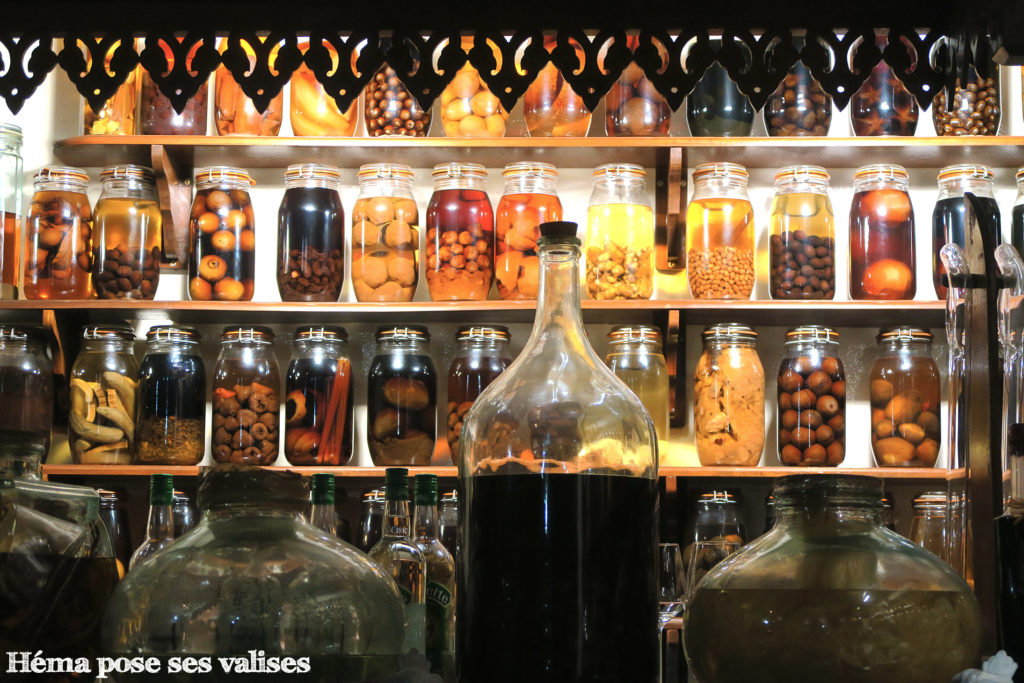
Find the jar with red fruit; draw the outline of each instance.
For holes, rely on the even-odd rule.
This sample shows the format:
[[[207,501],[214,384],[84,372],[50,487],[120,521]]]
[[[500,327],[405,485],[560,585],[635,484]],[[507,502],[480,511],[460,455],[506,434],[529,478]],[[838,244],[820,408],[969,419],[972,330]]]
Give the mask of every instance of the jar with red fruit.
[[[669,132],[672,113],[667,101],[657,90],[652,82],[645,76],[642,68],[634,62],[630,62],[605,97],[606,117],[605,131],[607,136],[666,136]],[[631,36],[627,38],[627,47],[631,50],[635,50],[639,44],[638,37]],[[659,46],[659,53],[665,65],[668,60],[668,53]]]
[[[304,326],[295,330],[292,355],[286,377],[285,434],[285,456],[290,464],[298,466],[335,466],[347,464],[352,456],[353,408],[353,379],[352,366],[346,350],[348,335],[342,327]]]
[[[591,113],[580,97],[562,75],[554,63],[549,63],[541,69],[533,83],[529,85],[523,97],[524,117],[530,137],[583,137],[587,135],[591,122]],[[550,53],[556,45],[556,37],[544,37],[544,48]],[[582,64],[585,60],[585,55],[581,47],[574,43],[577,57]]]
[[[500,326],[473,326],[460,327],[456,335],[457,351],[449,370],[447,381],[447,400],[446,433],[453,464],[460,465],[461,433],[465,417],[478,397],[513,361],[509,349],[510,335],[507,328]]]
[[[1001,223],[1000,212],[993,193],[994,173],[989,167],[975,164],[958,164],[942,168],[938,174],[939,196],[932,215],[933,241],[932,259],[933,281],[936,293],[940,299],[946,299],[947,289],[942,279],[946,271],[940,257],[940,251],[945,244],[954,243],[967,250],[968,237],[965,228],[965,192],[972,192],[976,200],[975,206],[980,206],[979,227],[992,229],[994,245],[1001,242]]]
[[[784,465],[817,467],[822,466],[837,466],[843,462],[845,455],[845,413],[846,393],[844,368],[839,356],[839,333],[829,328],[815,325],[808,325],[788,330],[777,382],[778,441],[779,457]]]
[[[352,212],[352,280],[355,297],[359,302],[407,302],[413,300],[418,280],[419,228],[417,207],[412,189],[413,171],[409,166],[390,163],[376,163],[361,166],[358,173],[359,195]]]
[[[913,299],[916,292],[914,218],[913,208],[910,200],[908,175],[903,167],[891,164],[872,164],[858,169],[854,176],[854,195],[850,212],[850,297],[855,300],[902,300]]]
[[[211,449],[215,461],[261,465],[270,465],[277,459],[279,439],[280,373],[276,355],[273,348],[274,333],[267,327],[231,326],[223,330],[213,379],[212,424]]]
[[[491,203],[485,190],[486,171],[481,164],[457,163],[438,164],[433,171],[434,189],[426,214],[428,264],[426,274],[428,287],[432,301],[486,300],[491,287],[493,275],[494,219]]]
[[[90,299],[93,295],[91,279],[92,261],[92,212],[87,194],[89,177],[85,170],[70,167],[50,166],[38,170],[34,177],[34,191],[25,226],[25,243],[24,294],[27,299]]]
[[[255,265],[255,222],[249,191],[254,182],[247,172],[237,167],[216,166],[197,171],[195,181],[197,193],[192,205],[190,217],[190,243],[188,267],[189,295],[192,300],[251,301],[253,296]]]
[[[503,174],[505,182],[504,192],[497,206],[495,221],[496,242],[495,276],[499,296],[503,299],[535,299],[538,293],[539,279],[539,262],[536,250],[540,223],[562,220],[562,208],[555,185],[559,173],[553,165],[541,162],[519,162],[506,165]]]

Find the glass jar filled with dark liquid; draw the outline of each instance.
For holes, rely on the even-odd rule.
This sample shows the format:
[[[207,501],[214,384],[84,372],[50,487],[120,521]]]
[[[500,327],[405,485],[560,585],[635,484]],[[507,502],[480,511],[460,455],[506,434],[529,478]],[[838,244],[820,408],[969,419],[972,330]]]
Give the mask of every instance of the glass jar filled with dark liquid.
[[[285,442],[285,456],[292,465],[322,465],[335,466],[347,464],[352,454],[353,387],[351,362],[345,349],[348,337],[343,327],[308,326],[297,328],[294,337],[292,358],[286,375]]]
[[[971,237],[965,234],[965,192],[972,192],[981,208],[978,218],[979,228],[992,230],[994,244],[1001,243],[1001,222],[999,209],[993,194],[994,172],[989,167],[973,164],[958,164],[941,169],[938,176],[939,196],[933,212],[933,252],[932,256],[934,285],[938,299],[946,299],[947,287],[941,282],[946,270],[940,258],[940,251],[945,244],[954,243],[967,250],[967,240]]]
[[[487,173],[482,165],[468,163],[450,163],[436,166],[433,171],[434,189],[426,213],[428,267],[426,273],[428,287],[432,301],[486,300],[491,287],[494,271],[494,214],[485,187]]]
[[[429,332],[423,326],[384,326],[376,332],[377,350],[370,367],[368,381],[367,415],[368,419],[367,440],[373,464],[378,466],[409,465],[428,465],[433,454],[436,431],[436,411],[437,375],[429,353]]]
[[[460,544],[458,538],[458,515],[459,501],[457,491],[453,490],[442,495],[439,504],[438,522],[439,526],[439,537],[442,543],[456,561]]]
[[[465,417],[476,399],[490,383],[508,367],[512,360],[509,350],[510,335],[507,328],[498,326],[467,326],[460,329],[456,336],[458,351],[450,367],[448,376],[447,437],[453,463],[458,465],[460,454],[460,437]]]
[[[282,301],[318,301],[337,302],[344,282],[344,212],[338,190],[341,174],[338,168],[316,164],[296,164],[288,167],[285,173],[285,190],[278,216],[278,286]]]
[[[901,300],[912,299],[916,292],[916,269],[913,207],[910,200],[908,175],[903,167],[891,164],[872,164],[858,169],[854,176],[854,195],[850,211],[850,297],[855,300]]]
[[[0,325],[0,413],[4,420],[0,424],[0,439],[7,443],[43,444],[44,452],[48,452],[53,421],[54,397],[55,387],[52,367],[48,352],[48,339],[44,330],[40,328],[10,325]]]
[[[360,522],[360,537],[357,545],[361,551],[368,553],[375,546],[382,536],[382,528],[385,510],[386,497],[384,488],[379,488],[364,493],[362,499],[362,508]]]
[[[1014,206],[1012,210],[1011,243],[1013,247],[1017,250],[1018,254],[1024,254],[1024,167],[1021,167],[1016,173],[1015,177],[1017,188],[1017,195]]]
[[[919,116],[918,106],[915,99],[894,73],[892,68],[883,59],[872,70],[866,81],[850,100],[850,117],[854,134],[858,136],[913,136],[916,130]],[[878,37],[876,44],[880,50],[886,49],[887,37]]]

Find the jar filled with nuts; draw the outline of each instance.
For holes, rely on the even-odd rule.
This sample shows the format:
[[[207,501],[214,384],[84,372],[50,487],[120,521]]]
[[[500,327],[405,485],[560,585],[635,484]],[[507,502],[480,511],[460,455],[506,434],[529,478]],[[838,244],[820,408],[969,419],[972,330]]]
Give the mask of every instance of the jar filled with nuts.
[[[205,449],[205,408],[206,376],[204,363],[199,351],[200,335],[191,327],[169,326],[155,326],[148,331],[146,349],[139,372],[135,451],[134,463],[148,465],[193,465],[202,460]]]
[[[867,79],[850,100],[850,116],[854,134],[858,136],[913,136],[916,130],[919,114],[917,102],[895,74],[890,66],[882,59],[872,70]],[[885,50],[887,43],[887,38],[883,36],[878,39],[877,46],[880,50]]]
[[[634,62],[630,62],[613,85],[605,97],[606,117],[605,130],[606,136],[665,136],[669,133],[672,113],[667,101],[657,90],[652,82],[646,77],[642,68]],[[638,36],[627,36],[626,46],[631,51],[637,49],[639,42]],[[658,43],[659,54],[663,65],[668,65],[668,52]]]
[[[790,166],[782,169],[775,175],[775,192],[770,211],[770,294],[773,299],[833,299],[835,292],[835,230],[832,206],[828,193],[830,175],[821,166]]]
[[[813,76],[807,66],[798,61],[793,66],[777,89],[769,98],[764,109],[764,121],[769,136],[826,136],[830,127],[832,112],[832,99]]]
[[[417,326],[380,327],[376,334],[377,350],[369,369],[367,411],[367,439],[372,461],[376,466],[411,465],[429,465],[433,453],[436,433],[436,411],[437,375],[429,353],[429,333],[425,327]]]
[[[287,167],[285,174],[285,191],[278,213],[278,288],[283,301],[338,302],[344,278],[344,212],[338,189],[342,172],[336,167],[317,164],[297,164]]]
[[[909,192],[908,174],[903,167],[891,164],[872,164],[858,169],[854,175],[854,194],[850,211],[850,295],[852,300],[911,300],[916,294],[916,271],[914,214]]]
[[[586,256],[586,282],[588,293],[594,300],[625,299],[650,299],[653,293],[654,249],[654,228],[653,211],[646,193],[645,170],[639,165],[614,163],[598,167],[593,173],[594,181],[589,203],[585,244]]]
[[[784,465],[803,466],[837,466],[843,462],[845,455],[845,375],[842,362],[838,357],[839,333],[823,326],[809,325],[787,331],[784,352],[778,375],[778,437],[779,457]]]
[[[188,100],[184,109],[181,113],[176,112],[168,98],[162,93],[152,79],[148,71],[144,71],[142,78],[142,90],[140,110],[140,133],[146,135],[205,135],[207,131],[207,111],[208,85],[206,79],[202,82],[196,94]],[[162,46],[169,70],[173,68],[175,57],[168,46]],[[180,43],[184,38],[178,38]]]
[[[658,439],[660,458],[663,463],[667,460],[669,449],[669,424],[670,416],[669,375],[663,351],[661,330],[656,327],[645,325],[616,326],[608,334],[608,352],[605,362],[617,377],[640,399],[652,419]]]
[[[412,190],[413,171],[406,165],[387,163],[361,165],[358,174],[360,192],[352,212],[352,281],[356,300],[363,302],[380,302],[384,301],[407,302],[413,300],[418,280],[419,229],[417,207]]]
[[[95,208],[93,251],[93,285],[99,298],[110,299],[153,299],[158,285],[162,252],[162,216],[156,193],[154,173],[151,169],[142,166],[126,165],[104,169],[101,174],[102,192]]]
[[[224,166],[216,166],[197,171],[195,180],[197,193],[192,204],[190,222],[190,243],[188,267],[189,295],[192,300],[251,301],[253,296],[255,265],[255,221],[249,191],[253,184],[252,178],[242,169]]]
[[[117,135],[134,135],[136,131],[136,114],[138,106],[139,83],[141,68],[137,66],[130,70],[126,79],[110,99],[108,99],[98,111],[94,111],[88,101],[84,101],[83,112],[84,134],[89,135],[94,134]],[[111,50],[104,56],[104,66],[109,72],[115,51]],[[86,54],[87,71],[92,64],[92,54]],[[138,48],[137,40],[132,47]]]
[[[280,373],[273,347],[274,335],[268,327],[226,327],[222,334],[213,382],[213,414],[211,448],[215,461],[264,465],[270,465],[277,459],[279,444]]]
[[[433,301],[473,300],[487,300],[493,277],[494,217],[490,201],[485,189],[486,171],[480,164],[458,162],[436,165],[433,171],[434,191],[429,202],[426,216],[428,261],[426,275],[430,296]]]
[[[368,134],[373,137],[382,136],[404,136],[423,137],[427,135],[431,120],[431,112],[422,108],[391,66],[386,64],[378,69],[366,87],[364,98],[364,117]],[[414,65],[413,70],[419,67],[418,60]]]
[[[91,278],[92,266],[92,211],[87,195],[89,176],[84,170],[70,167],[53,166],[40,169],[34,176],[34,192],[26,221],[25,244],[24,293],[27,299],[90,299],[93,295]]]
[[[446,432],[453,464],[460,465],[460,439],[464,418],[478,396],[508,367],[512,360],[509,349],[510,335],[507,328],[499,326],[464,326],[456,333],[457,351],[448,372],[447,418]]]
[[[70,440],[73,459],[76,464],[131,464],[135,444],[138,365],[133,350],[135,336],[131,327],[116,325],[106,326],[90,326],[83,329],[83,344],[72,368],[69,387],[70,408],[69,413]]]
[[[352,456],[353,406],[353,379],[351,362],[346,349],[348,335],[342,327],[304,326],[295,331],[292,356],[286,377],[285,436],[285,456],[290,464],[299,466],[314,465],[336,466],[347,464]]]
[[[0,217],[3,221],[0,227],[0,300],[14,300],[18,298],[21,262],[22,199],[23,166],[22,151],[23,135],[20,127],[14,124],[0,123]]]
[[[215,121],[219,135],[277,136],[281,128],[283,113],[283,89],[272,99],[262,113],[257,110],[252,99],[246,95],[227,67],[222,64],[215,70]],[[240,44],[248,59],[250,69],[255,69],[256,63],[255,53],[249,43],[243,40]],[[272,52],[268,62],[271,69],[275,69],[276,53]]]
[[[539,282],[539,259],[536,251],[540,223],[562,220],[562,208],[555,185],[558,173],[553,165],[541,162],[518,162],[506,165],[503,174],[505,183],[504,192],[497,206],[495,219],[496,241],[495,277],[499,296],[503,299],[533,299],[537,297]]]
[[[509,115],[499,100],[480,77],[479,72],[467,61],[458,71],[442,92],[440,98],[440,117],[445,136],[450,138],[469,137],[498,138],[504,136]],[[462,49],[467,52],[473,48],[474,39],[470,36],[463,36],[461,43]],[[501,68],[501,53],[496,51],[497,69]]]
[[[906,327],[881,330],[877,338],[878,355],[870,373],[871,441],[873,452],[877,466],[933,467],[937,461],[941,440],[940,399],[941,386],[938,367],[931,354],[932,336],[927,330]]]
[[[718,299],[748,299],[753,291],[755,276],[755,243],[753,210],[747,193],[748,171],[741,165],[723,162],[700,164],[693,171],[694,191],[686,211],[687,275],[691,295],[695,298]]]
[[[749,327],[734,323],[709,326],[703,333],[704,350],[697,364],[694,377],[694,425],[698,458],[703,466],[756,466],[760,460],[765,440],[765,375],[756,347],[757,333]]]
[[[981,78],[973,67],[969,67],[965,84],[957,77],[954,90],[952,107],[948,108],[945,88],[940,89],[932,100],[932,112],[934,127],[937,135],[944,136],[985,135],[992,136],[998,133],[1001,115],[999,73],[998,66],[991,64],[990,69],[992,76],[988,78]]]
[[[977,217],[981,230],[991,226],[994,245],[1001,242],[1001,218],[999,208],[994,197],[994,173],[989,167],[975,164],[958,164],[942,168],[938,174],[939,196],[933,211],[932,258],[934,287],[939,299],[946,300],[947,289],[942,280],[946,272],[940,256],[941,249],[945,244],[954,243],[967,251],[971,235],[967,234],[965,223],[965,192],[972,192],[975,197],[974,207],[981,207],[981,215]]]
[[[587,135],[591,122],[591,113],[582,100],[564,78],[554,63],[549,63],[540,70],[537,77],[524,93],[524,117],[530,137],[583,137]],[[544,47],[549,53],[555,48],[556,40],[553,36],[544,37]],[[586,57],[581,47],[574,43],[576,53],[580,63],[584,63]]]
[[[293,74],[289,83],[290,105],[290,122],[293,134],[297,136],[322,137],[350,137],[354,135],[358,119],[357,108],[358,98],[355,98],[343,113],[334,98],[328,94],[307,64],[303,62]],[[340,67],[339,62],[340,58],[335,48],[324,41],[322,45],[335,70]],[[298,48],[305,54],[310,48],[309,43],[299,43]],[[353,67],[358,53],[354,50],[351,55]]]

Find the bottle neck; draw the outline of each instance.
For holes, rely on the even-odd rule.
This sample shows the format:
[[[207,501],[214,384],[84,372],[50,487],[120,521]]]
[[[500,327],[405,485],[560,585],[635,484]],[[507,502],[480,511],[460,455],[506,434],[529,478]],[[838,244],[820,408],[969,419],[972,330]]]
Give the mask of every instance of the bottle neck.
[[[147,524],[147,540],[154,540],[173,539],[174,535],[173,516],[173,509],[171,504],[164,505],[150,505]]]
[[[382,532],[383,538],[410,538],[409,501],[406,499],[388,498],[385,507],[385,517]]]
[[[589,351],[590,347],[582,320],[580,292],[580,273],[579,269],[580,247],[572,245],[558,244],[541,246],[538,252],[540,263],[540,280],[537,313],[528,346],[546,343],[551,337],[562,337],[564,346],[572,349]]]
[[[334,505],[323,503],[315,503],[311,505],[310,514],[310,523],[331,535],[336,535],[337,531]]]
[[[424,504],[414,506],[414,531],[416,539],[426,541],[438,539],[438,513],[436,505],[430,504]]]

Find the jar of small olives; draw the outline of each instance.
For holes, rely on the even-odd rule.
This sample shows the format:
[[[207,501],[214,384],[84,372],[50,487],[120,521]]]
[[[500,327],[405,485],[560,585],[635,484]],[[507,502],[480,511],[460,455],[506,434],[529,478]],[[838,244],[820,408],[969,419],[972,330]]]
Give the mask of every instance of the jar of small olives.
[[[809,466],[837,466],[843,462],[845,455],[845,401],[846,397],[845,374],[842,362],[838,356],[839,333],[829,328],[815,325],[808,325],[789,330],[786,335],[785,349],[778,376],[778,439],[779,457],[784,465]]]

